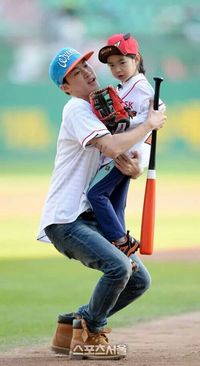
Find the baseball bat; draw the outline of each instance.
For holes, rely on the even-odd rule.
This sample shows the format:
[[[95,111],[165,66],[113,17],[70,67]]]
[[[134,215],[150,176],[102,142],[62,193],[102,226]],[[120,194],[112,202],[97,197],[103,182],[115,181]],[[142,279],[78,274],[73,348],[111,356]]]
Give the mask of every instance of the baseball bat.
[[[145,191],[143,206],[142,221],[141,226],[140,249],[141,254],[151,255],[153,251],[154,241],[155,212],[156,185],[156,153],[157,135],[157,131],[153,129],[152,134],[151,149],[150,153],[150,157],[147,175]],[[153,104],[154,110],[158,110],[159,106],[160,85],[163,80],[163,78],[158,77],[154,77],[155,85],[154,102]]]

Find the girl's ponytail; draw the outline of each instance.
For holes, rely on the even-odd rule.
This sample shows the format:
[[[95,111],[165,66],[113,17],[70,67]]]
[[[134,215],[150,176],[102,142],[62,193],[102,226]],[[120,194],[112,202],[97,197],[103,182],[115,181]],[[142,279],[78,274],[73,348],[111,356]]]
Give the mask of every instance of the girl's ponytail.
[[[144,74],[145,76],[146,71],[144,67],[143,58],[141,54],[139,52],[140,60],[138,66],[138,72]],[[129,58],[134,59],[136,55],[134,54],[129,54],[131,55],[127,55],[127,57],[131,57]]]
[[[143,58],[141,54],[139,52],[140,57],[140,61],[138,67],[138,69],[139,73],[143,73],[145,76],[146,69],[145,71],[144,65]]]

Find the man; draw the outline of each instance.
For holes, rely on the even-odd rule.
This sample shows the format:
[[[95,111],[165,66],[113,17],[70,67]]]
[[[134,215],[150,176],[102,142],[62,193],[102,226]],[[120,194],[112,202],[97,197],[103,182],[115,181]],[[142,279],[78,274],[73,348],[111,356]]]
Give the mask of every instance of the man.
[[[70,353],[72,358],[85,358],[118,359],[125,356],[125,350],[119,347],[114,347],[109,344],[105,327],[108,317],[126,306],[140,296],[148,289],[150,282],[150,276],[138,257],[134,253],[132,257],[138,266],[138,271],[133,273],[129,258],[103,237],[92,212],[86,194],[88,186],[98,169],[100,160],[100,152],[109,157],[115,159],[116,167],[125,174],[131,175],[135,178],[139,173],[137,156],[132,160],[124,156],[124,152],[153,129],[158,129],[163,126],[166,118],[163,112],[153,110],[152,105],[146,122],[132,130],[113,136],[92,112],[89,102],[89,94],[99,88],[94,71],[87,61],[92,56],[93,52],[82,55],[72,48],[64,48],[59,51],[50,64],[49,73],[51,79],[60,89],[71,96],[70,101],[64,106],[57,147],[57,153],[50,188],[43,212],[38,240],[52,242],[58,251],[70,258],[78,260],[88,267],[96,269],[103,273],[87,305],[80,306],[76,313],[65,317],[61,317],[53,344],[54,350],[68,352],[70,343]],[[73,318],[73,335],[71,325]]]

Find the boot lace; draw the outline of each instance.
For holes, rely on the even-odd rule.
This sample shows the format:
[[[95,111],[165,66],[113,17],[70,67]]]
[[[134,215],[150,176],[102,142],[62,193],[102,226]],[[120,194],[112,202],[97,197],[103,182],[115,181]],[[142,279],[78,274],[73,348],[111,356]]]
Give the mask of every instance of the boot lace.
[[[98,344],[105,344],[106,341],[106,343],[110,342],[108,340],[108,338],[105,333],[94,333],[90,334],[91,336],[92,341],[93,341]]]

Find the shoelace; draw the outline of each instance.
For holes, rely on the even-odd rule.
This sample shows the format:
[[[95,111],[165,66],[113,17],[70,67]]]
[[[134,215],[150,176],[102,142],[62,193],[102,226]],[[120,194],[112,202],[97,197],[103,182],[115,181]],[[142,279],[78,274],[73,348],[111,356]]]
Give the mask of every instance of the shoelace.
[[[108,339],[108,337],[104,334],[106,333],[96,333],[98,334],[92,333],[92,336],[91,337],[94,342],[100,344],[105,344],[105,340],[107,344],[109,342]]]
[[[108,343],[108,339],[105,333],[109,333],[111,332],[111,328],[107,327],[108,328],[103,328],[101,332],[97,333],[93,333],[88,330],[87,325],[85,319],[81,319],[81,324],[83,329],[82,336],[83,341],[86,341],[88,337],[91,337],[95,342],[96,343],[101,343],[102,340],[104,344],[106,340],[107,344]]]

